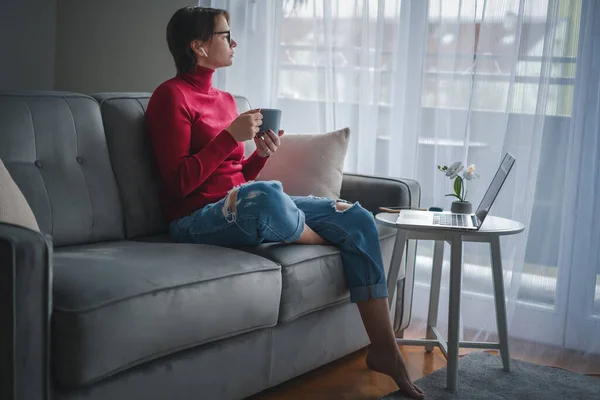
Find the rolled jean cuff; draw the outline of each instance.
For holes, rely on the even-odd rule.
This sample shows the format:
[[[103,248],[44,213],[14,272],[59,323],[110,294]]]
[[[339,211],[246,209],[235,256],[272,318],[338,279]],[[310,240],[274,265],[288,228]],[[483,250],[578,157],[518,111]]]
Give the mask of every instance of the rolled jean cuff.
[[[302,210],[298,210],[298,224],[296,229],[293,234],[283,240],[284,243],[293,243],[297,241],[300,237],[304,230],[305,220],[305,215],[303,211]]]
[[[368,300],[371,298],[388,298],[388,292],[386,283],[380,283],[376,284],[364,286],[349,288],[350,294],[350,298],[352,303]]]

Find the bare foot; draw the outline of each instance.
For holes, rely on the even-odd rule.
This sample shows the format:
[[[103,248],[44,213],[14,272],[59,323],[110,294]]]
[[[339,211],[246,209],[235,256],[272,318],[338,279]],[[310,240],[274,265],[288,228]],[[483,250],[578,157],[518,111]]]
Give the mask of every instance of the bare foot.
[[[415,399],[424,399],[424,392],[413,383],[402,356],[399,350],[394,354],[389,352],[377,352],[370,350],[366,360],[367,366],[373,371],[390,376],[398,386],[402,393]]]

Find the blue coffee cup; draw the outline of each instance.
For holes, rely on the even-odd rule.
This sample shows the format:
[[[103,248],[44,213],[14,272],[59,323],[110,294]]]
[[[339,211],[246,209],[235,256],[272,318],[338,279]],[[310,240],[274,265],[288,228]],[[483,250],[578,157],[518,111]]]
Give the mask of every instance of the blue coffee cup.
[[[280,129],[282,110],[278,109],[261,108],[260,111],[263,117],[262,121],[262,125],[259,127],[260,131],[259,135],[260,135],[271,130],[277,135]]]

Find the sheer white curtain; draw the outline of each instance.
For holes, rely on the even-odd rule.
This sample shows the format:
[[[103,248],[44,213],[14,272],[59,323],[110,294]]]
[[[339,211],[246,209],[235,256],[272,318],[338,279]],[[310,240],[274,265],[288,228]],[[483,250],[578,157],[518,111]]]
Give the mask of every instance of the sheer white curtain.
[[[600,212],[597,206],[600,204],[600,4],[592,0],[583,0],[580,43],[577,64],[575,92],[572,121],[568,134],[567,144],[563,149],[565,170],[569,171],[563,184],[564,192],[560,266],[563,270],[564,290],[567,304],[566,309],[566,323],[565,346],[578,349],[585,354],[600,354]],[[599,360],[587,357],[584,361],[583,369],[599,372]]]
[[[345,165],[346,171],[418,179],[422,188],[421,206],[450,206],[451,183],[435,166],[455,162],[474,163],[482,178],[469,184],[469,198],[475,205],[480,201],[504,153],[510,151],[518,160],[491,213],[524,222],[527,231],[502,241],[510,334],[519,353],[531,358],[554,355],[550,349],[576,349],[580,354],[600,353],[600,289],[599,266],[600,230],[594,205],[599,192],[598,113],[598,55],[600,51],[598,6],[591,0],[310,0],[266,1],[202,0],[201,4],[230,10],[232,35],[239,43],[234,67],[218,72],[215,84],[224,89],[247,96],[255,107],[277,107],[283,109],[283,126],[287,133],[317,133],[350,126],[351,142]],[[496,331],[488,247],[467,243],[464,255],[465,264],[462,309],[462,331],[465,340],[492,340]],[[423,326],[427,307],[432,245],[423,241],[418,248],[413,318],[414,326]],[[447,302],[448,254],[446,250],[441,298]],[[447,318],[447,303],[440,305],[439,322]]]

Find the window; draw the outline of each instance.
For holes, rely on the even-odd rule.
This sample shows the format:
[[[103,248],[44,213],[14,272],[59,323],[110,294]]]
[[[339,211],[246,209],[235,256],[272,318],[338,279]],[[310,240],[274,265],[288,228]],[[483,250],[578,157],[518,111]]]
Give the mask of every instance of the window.
[[[352,2],[344,1],[303,0],[284,2],[284,18],[279,57],[280,65],[279,88],[279,98],[300,100],[319,101],[332,98],[341,103],[357,103],[360,95],[359,79],[367,72],[370,82],[377,82],[376,98],[372,99],[373,103],[386,104],[391,103],[391,76],[393,72],[395,39],[402,0],[386,0],[382,11],[378,8],[381,2],[364,0]],[[330,94],[326,98],[326,90]],[[328,70],[333,70],[331,76]]]
[[[468,109],[472,84],[473,94],[472,110],[504,111],[508,108],[511,112],[528,114],[535,113],[538,102],[538,85],[541,76],[550,79],[550,91],[546,107],[546,115],[571,115],[581,0],[559,0],[558,5],[558,21],[553,27],[547,26],[548,0],[530,0],[525,2],[523,12],[519,16],[519,0],[498,2],[477,0],[476,9],[472,1],[465,1],[460,9],[457,1],[431,1],[429,5],[428,42],[423,89],[423,106]],[[549,29],[554,29],[553,43],[543,43]],[[552,52],[551,57],[544,54],[544,46]],[[519,36],[518,48],[514,44]],[[473,60],[474,50],[478,58]]]
[[[548,0],[530,0],[525,2],[523,13],[519,18],[519,1],[447,0],[429,0],[428,31],[422,90],[422,104],[426,107],[458,109],[467,109],[471,100],[472,110],[506,111],[529,114],[536,112],[540,76],[548,76],[551,81],[546,109],[548,115],[571,115],[581,0],[559,0],[558,23],[554,27],[554,42],[546,45],[553,53],[549,61],[543,50],[547,27]],[[284,18],[280,50],[279,98],[315,101],[331,99],[341,103],[357,103],[361,94],[359,79],[364,79],[364,70],[369,71],[369,85],[376,85],[371,101],[385,106],[391,103],[394,69],[394,60],[400,28],[402,0],[345,2],[341,0],[326,2],[322,0],[298,0],[284,2]],[[478,59],[472,60],[474,48]],[[518,50],[514,44],[520,36]]]

